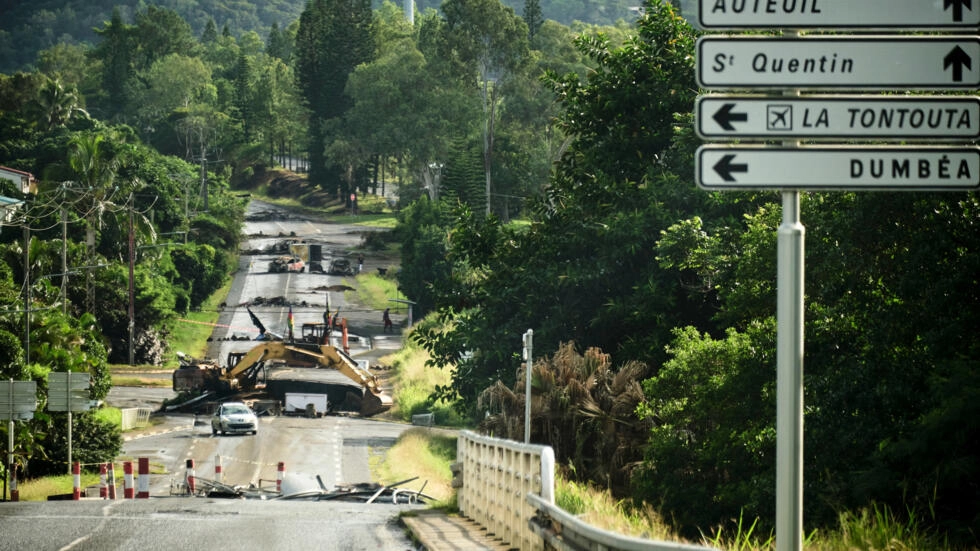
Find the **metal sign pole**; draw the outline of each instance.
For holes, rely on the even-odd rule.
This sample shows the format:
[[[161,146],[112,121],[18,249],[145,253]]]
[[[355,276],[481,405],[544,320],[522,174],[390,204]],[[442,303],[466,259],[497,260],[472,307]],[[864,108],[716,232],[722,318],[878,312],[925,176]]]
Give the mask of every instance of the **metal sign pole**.
[[[8,477],[4,479],[4,486],[3,499],[6,500],[7,488],[7,479],[10,478],[11,472],[9,471],[13,463],[14,432],[14,427],[13,414],[11,414],[11,419],[8,424],[8,460],[7,464],[8,472]]]
[[[720,2],[697,0],[697,24],[703,29],[782,30],[784,35],[701,36],[696,43],[696,78],[700,88],[784,91],[785,98],[726,96],[697,101],[698,134],[704,137],[777,139],[796,137],[810,140],[858,138],[901,141],[901,133],[918,140],[975,141],[978,129],[973,122],[977,98],[936,108],[938,102],[959,102],[957,98],[929,97],[898,105],[889,96],[848,96],[834,101],[825,96],[800,96],[800,89],[908,91],[961,89],[975,91],[980,84],[980,38],[974,33],[980,13],[972,11],[970,0],[861,0],[821,0],[821,8],[801,2],[798,9],[770,1],[765,9],[727,10]],[[746,189],[779,189],[782,194],[783,220],[778,230],[777,291],[776,551],[802,550],[803,475],[804,228],[800,222],[800,190],[977,191],[980,168],[980,149],[972,143],[954,147],[803,146],[789,141],[781,147],[701,145],[695,158],[695,181],[703,190]],[[902,35],[893,32],[879,36],[842,34],[801,36],[800,29],[832,30],[836,28],[861,29],[963,30],[962,35]],[[867,119],[906,113],[915,112],[916,121],[903,122],[887,132],[875,131],[876,121]],[[942,128],[942,115],[957,112],[959,117]],[[928,111],[940,117],[937,123],[923,125]],[[854,102],[842,111],[833,102]]]
[[[528,329],[524,336],[524,355],[526,363],[525,400],[525,415],[524,434],[525,432],[524,442],[529,443],[530,434],[531,404],[532,370],[533,366],[532,352],[533,346],[533,329]]]
[[[777,276],[777,459],[776,486],[776,551],[800,551],[802,547],[803,521],[803,384],[804,297],[804,228],[800,221],[799,191],[786,191],[782,193],[783,221],[778,231]]]
[[[65,405],[67,412],[67,446],[68,468],[68,472],[72,473],[72,422],[71,399],[71,391],[72,387],[71,382],[71,372],[70,370],[66,372],[66,386],[67,390],[65,398],[66,400]]]
[[[67,448],[68,466],[68,470],[70,474],[72,471],[72,413],[69,409],[67,416],[67,421],[68,425],[67,430],[67,436],[68,444]]]
[[[9,409],[8,438],[8,450],[7,465],[8,471],[13,462],[14,436],[14,420],[15,416],[14,389],[13,380],[11,377],[9,385]],[[8,472],[8,477],[4,479],[4,488],[3,499],[6,500],[7,488],[7,479],[11,474]]]

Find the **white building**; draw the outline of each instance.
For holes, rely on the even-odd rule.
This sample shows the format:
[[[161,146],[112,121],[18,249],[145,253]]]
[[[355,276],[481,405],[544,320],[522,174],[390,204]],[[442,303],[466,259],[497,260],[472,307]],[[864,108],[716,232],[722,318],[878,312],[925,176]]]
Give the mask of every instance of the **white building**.
[[[37,192],[37,185],[34,176],[30,173],[14,169],[8,167],[0,166],[0,178],[9,180],[15,184],[23,194],[33,194]],[[23,204],[22,200],[10,198],[0,195],[0,228],[11,220],[17,210]]]

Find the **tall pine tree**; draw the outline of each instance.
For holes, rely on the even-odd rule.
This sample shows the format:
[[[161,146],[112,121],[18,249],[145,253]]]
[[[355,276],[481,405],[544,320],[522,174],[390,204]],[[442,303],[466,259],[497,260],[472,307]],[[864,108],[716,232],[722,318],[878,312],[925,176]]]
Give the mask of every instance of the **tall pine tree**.
[[[111,20],[104,24],[104,28],[94,30],[102,38],[93,55],[102,61],[102,88],[107,94],[107,100],[104,104],[104,113],[100,113],[100,118],[113,119],[123,114],[129,99],[128,93],[130,80],[134,78],[135,72],[133,65],[134,61],[134,42],[133,37],[134,27],[123,22],[118,6],[112,13]]]
[[[326,157],[324,151],[331,139],[331,132],[342,132],[343,128],[338,123],[351,104],[344,92],[348,77],[357,65],[370,61],[375,51],[372,30],[372,14],[370,0],[311,0],[301,15],[296,41],[297,76],[305,105],[310,111],[309,141],[310,145],[310,181],[330,193],[347,192],[340,187],[344,181],[340,169]]]
[[[523,18],[528,28],[528,40],[532,42],[536,34],[544,22],[543,13],[538,0],[525,0]]]

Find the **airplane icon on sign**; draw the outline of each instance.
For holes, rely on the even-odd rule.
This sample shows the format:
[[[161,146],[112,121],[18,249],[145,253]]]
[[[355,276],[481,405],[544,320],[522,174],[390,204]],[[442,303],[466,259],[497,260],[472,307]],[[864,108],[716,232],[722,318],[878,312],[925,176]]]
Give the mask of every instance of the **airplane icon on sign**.
[[[784,104],[772,104],[767,106],[767,130],[784,131],[793,129],[792,112],[792,106]]]

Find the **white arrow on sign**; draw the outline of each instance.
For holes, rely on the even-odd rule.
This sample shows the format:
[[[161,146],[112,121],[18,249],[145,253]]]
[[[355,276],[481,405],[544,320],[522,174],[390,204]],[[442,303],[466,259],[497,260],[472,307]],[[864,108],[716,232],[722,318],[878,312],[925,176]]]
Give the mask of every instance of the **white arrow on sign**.
[[[692,8],[697,10],[696,26],[705,29],[791,28],[796,29],[831,28],[867,29],[913,28],[918,29],[949,29],[976,28],[980,23],[980,5],[974,9],[973,0],[720,0],[698,0]],[[685,11],[695,0],[687,0],[681,8]]]
[[[699,148],[696,155],[696,182],[699,187],[709,190],[762,189],[896,191],[975,191],[980,189],[980,147],[971,146],[955,147],[849,146],[808,147],[779,149],[762,146],[734,146],[706,145]]]
[[[802,139],[819,140],[861,138],[888,140],[911,140],[920,139],[954,141],[980,138],[980,96],[896,96],[866,95],[762,96],[727,95],[707,95],[697,97],[695,109],[698,135],[707,139]]]
[[[837,35],[801,38],[750,36],[743,37],[705,36],[697,40],[697,81],[702,88],[847,89],[893,89],[980,88],[980,36],[846,36]]]

